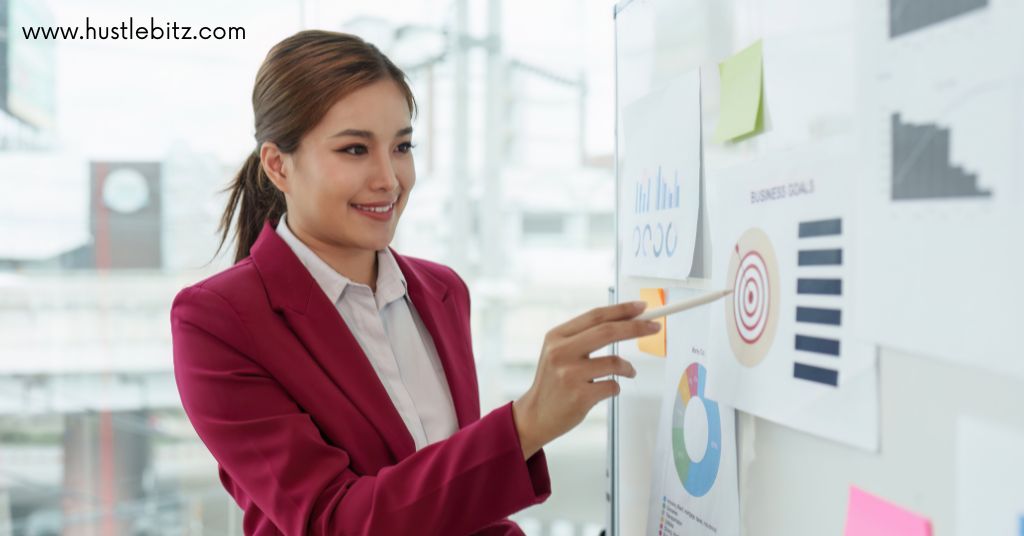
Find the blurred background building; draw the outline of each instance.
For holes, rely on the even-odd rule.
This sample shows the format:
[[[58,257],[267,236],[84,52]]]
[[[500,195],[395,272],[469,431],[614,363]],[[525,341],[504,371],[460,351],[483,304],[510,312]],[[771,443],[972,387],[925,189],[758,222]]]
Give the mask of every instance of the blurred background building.
[[[409,74],[421,110],[414,121],[418,180],[393,245],[398,251],[443,262],[455,268],[471,285],[475,350],[484,412],[518,397],[530,386],[545,331],[570,317],[607,302],[614,269],[612,2],[523,0],[252,1],[228,4],[185,0],[174,2],[0,0],[0,461],[0,535],[240,534],[241,511],[220,485],[214,461],[182,412],[172,373],[169,306],[178,289],[231,265],[232,243],[215,259],[217,223],[227,199],[222,191],[254,144],[250,97],[256,70],[271,45],[304,27],[354,32],[379,46]],[[604,406],[599,406],[580,427],[547,447],[553,494],[547,502],[514,516],[530,535],[597,535],[606,522],[605,473],[607,438]],[[243,26],[244,41],[67,41],[23,38],[21,26],[83,26],[87,16],[93,24],[118,25],[129,17],[198,26]]]

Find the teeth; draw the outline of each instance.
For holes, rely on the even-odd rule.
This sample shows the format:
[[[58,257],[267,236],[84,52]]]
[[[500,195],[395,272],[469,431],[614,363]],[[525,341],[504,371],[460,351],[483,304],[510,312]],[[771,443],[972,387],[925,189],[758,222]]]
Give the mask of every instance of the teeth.
[[[357,208],[361,210],[379,213],[384,213],[389,211],[393,206],[393,204],[380,207],[370,207],[358,205],[353,205]]]

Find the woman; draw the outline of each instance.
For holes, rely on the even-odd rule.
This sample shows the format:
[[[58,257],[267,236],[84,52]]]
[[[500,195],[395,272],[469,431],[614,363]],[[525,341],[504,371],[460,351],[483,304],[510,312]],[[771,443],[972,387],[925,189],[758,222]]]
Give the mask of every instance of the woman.
[[[186,414],[218,463],[221,482],[244,511],[245,534],[522,534],[506,516],[546,499],[550,490],[543,446],[578,424],[596,403],[619,392],[616,382],[596,378],[636,374],[628,362],[614,355],[589,359],[589,353],[616,341],[657,332],[657,323],[632,320],[644,307],[636,302],[594,309],[551,330],[545,339],[534,384],[523,396],[481,418],[469,327],[469,291],[460,277],[447,266],[398,254],[388,247],[415,181],[410,124],[416,105],[403,73],[373,46],[352,35],[305,30],[275,45],[258,71],[253,94],[257,147],[230,186],[231,195],[221,223],[223,245],[237,210],[235,265],[179,292],[171,309],[175,376]]]

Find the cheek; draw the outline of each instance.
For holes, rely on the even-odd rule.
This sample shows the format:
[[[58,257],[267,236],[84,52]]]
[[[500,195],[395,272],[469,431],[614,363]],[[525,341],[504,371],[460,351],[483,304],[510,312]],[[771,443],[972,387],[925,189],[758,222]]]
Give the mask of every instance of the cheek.
[[[319,197],[325,202],[334,205],[340,203],[347,203],[357,196],[362,186],[363,182],[359,175],[360,171],[352,167],[338,164],[333,167],[325,167],[317,188]]]
[[[403,191],[411,190],[415,184],[416,180],[416,175],[414,166],[411,157],[407,161],[397,164],[398,168],[398,180]]]

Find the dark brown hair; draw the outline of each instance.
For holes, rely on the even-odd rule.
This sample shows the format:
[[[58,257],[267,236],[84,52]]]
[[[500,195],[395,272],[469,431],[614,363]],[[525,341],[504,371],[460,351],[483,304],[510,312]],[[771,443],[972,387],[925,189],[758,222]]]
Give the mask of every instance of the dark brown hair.
[[[297,149],[302,136],[316,126],[333,104],[354,91],[388,77],[395,81],[407,100],[411,115],[416,113],[416,103],[403,71],[388,59],[378,48],[355,35],[321,30],[304,30],[284,39],[271,49],[257,72],[252,97],[255,128],[256,149],[250,154],[233,180],[222,192],[230,191],[230,197],[217,230],[222,235],[214,258],[218,254],[226,241],[235,212],[239,212],[235,236],[237,243],[234,263],[247,257],[266,220],[277,221],[286,209],[284,195],[268,178],[261,165],[259,151],[264,141],[274,142],[283,153],[292,153]]]

